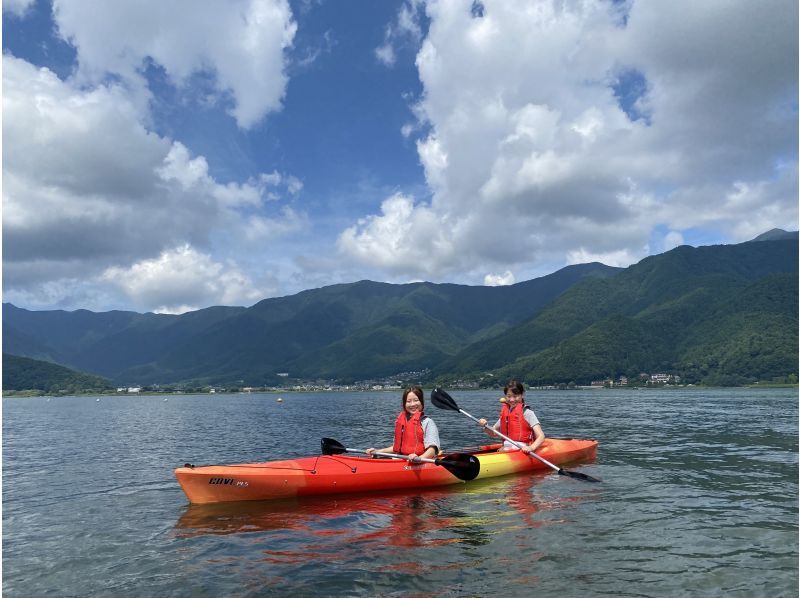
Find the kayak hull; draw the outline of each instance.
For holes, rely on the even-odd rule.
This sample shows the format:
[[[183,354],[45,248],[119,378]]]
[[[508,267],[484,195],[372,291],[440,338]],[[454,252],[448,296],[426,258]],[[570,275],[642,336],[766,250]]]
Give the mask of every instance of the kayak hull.
[[[499,445],[490,445],[482,448],[487,452],[474,453],[480,462],[480,471],[476,479],[484,479],[518,473],[534,471],[544,471],[553,472],[554,470],[540,461],[517,450],[507,451],[498,451]],[[565,439],[555,439],[547,438],[535,454],[555,465],[562,465],[570,462],[593,460],[596,456],[597,440]]]
[[[414,464],[398,459],[374,459],[370,457],[343,455],[322,455],[289,460],[247,464],[188,466],[177,468],[174,473],[182,489],[191,503],[198,504],[238,501],[281,499],[299,497],[435,487],[464,482],[442,467],[431,463]],[[479,479],[537,470],[552,470],[541,462],[518,451],[497,452],[498,445],[489,445],[470,451],[480,462]],[[548,438],[536,453],[556,465],[582,460],[590,460],[595,457],[597,444],[596,440],[560,439]]]

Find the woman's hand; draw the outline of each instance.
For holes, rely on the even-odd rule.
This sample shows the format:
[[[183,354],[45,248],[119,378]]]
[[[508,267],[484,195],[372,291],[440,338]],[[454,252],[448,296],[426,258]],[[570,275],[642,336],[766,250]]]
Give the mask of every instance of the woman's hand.
[[[416,462],[417,458],[418,460],[418,455],[414,453],[412,453],[407,456],[407,460],[411,463]]]
[[[487,425],[487,420],[483,418],[482,417],[479,421],[479,425],[483,428],[486,434],[490,436],[494,436],[496,435],[495,430]]]
[[[376,452],[376,449],[372,447],[365,450],[366,453],[374,458],[375,457],[374,453]]]

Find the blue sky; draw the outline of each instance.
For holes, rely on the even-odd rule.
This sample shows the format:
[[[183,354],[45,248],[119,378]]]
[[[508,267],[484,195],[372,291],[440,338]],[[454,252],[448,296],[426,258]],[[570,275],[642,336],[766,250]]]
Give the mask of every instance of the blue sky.
[[[126,309],[175,313],[215,305],[245,305],[319,286],[368,279],[397,283],[424,280],[470,284],[509,284],[544,275],[570,264],[597,261],[622,267],[679,245],[742,242],[774,227],[797,230],[797,54],[798,8],[789,0],[676,2],[430,1],[235,0],[229,2],[71,1],[5,0],[3,8],[3,299],[30,309]]]

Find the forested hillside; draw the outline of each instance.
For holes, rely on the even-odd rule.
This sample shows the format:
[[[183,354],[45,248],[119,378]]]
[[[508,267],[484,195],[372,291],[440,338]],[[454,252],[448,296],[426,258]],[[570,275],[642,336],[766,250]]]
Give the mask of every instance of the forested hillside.
[[[683,247],[643,260],[612,279],[587,281],[570,289],[534,318],[491,340],[469,347],[441,365],[436,374],[441,381],[454,377],[480,378],[489,373],[498,377],[518,376],[534,384],[581,382],[652,372],[678,373],[685,381],[724,384],[780,379],[796,373],[798,348],[797,241],[765,241],[757,243],[695,248]]]
[[[35,390],[50,394],[65,394],[80,393],[90,391],[107,391],[111,389],[111,385],[108,380],[69,369],[55,364],[28,358],[11,355],[4,353],[2,357],[3,371],[2,386],[4,391],[12,391]]]

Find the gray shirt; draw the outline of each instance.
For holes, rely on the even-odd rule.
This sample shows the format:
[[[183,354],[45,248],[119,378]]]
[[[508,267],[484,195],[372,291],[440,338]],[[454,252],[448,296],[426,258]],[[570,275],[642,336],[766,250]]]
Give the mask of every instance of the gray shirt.
[[[424,435],[423,443],[426,449],[432,446],[436,448],[437,455],[440,451],[440,440],[437,426],[431,418],[426,416],[421,423]]]
[[[523,415],[528,424],[533,428],[540,423],[532,408],[526,407],[524,411]],[[517,448],[515,444],[511,443],[504,439],[503,448]],[[499,430],[501,421],[499,417],[496,423],[491,427],[495,430]],[[427,447],[427,441],[426,444]]]

